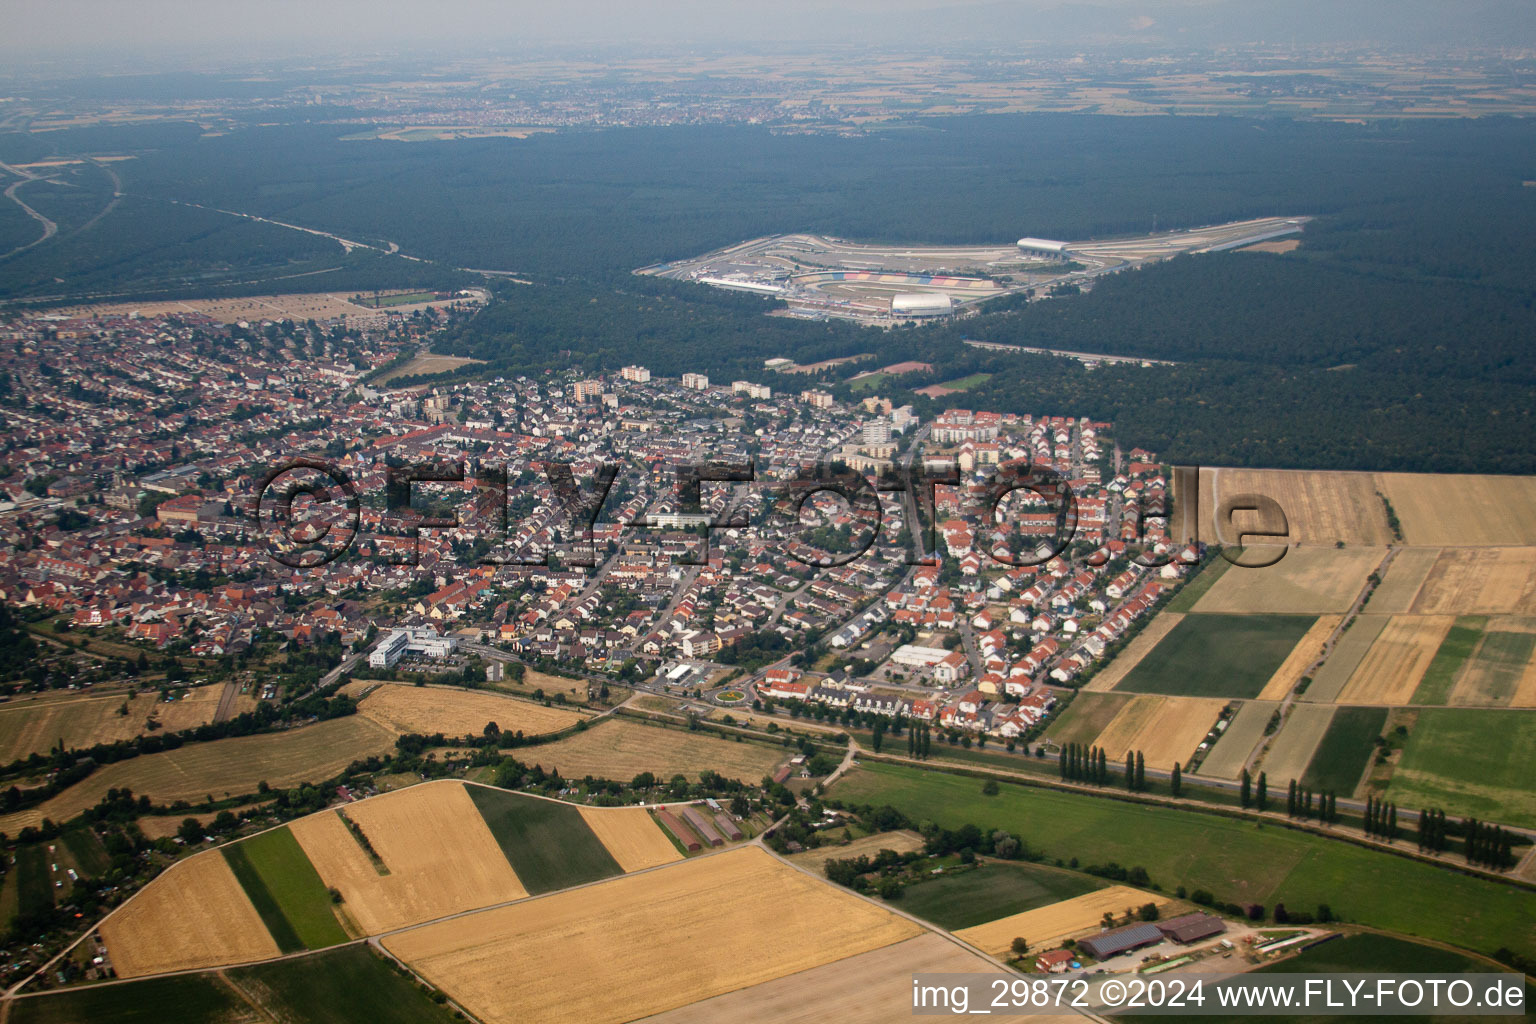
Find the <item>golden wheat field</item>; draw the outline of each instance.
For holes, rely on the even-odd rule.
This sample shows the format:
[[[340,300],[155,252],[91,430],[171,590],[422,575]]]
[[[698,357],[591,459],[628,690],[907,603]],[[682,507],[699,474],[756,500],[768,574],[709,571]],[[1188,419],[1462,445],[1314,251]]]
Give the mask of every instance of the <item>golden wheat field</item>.
[[[1239,542],[1231,528],[1217,522],[1220,502],[1245,494],[1258,494],[1278,502],[1285,516],[1290,544],[1333,546],[1338,540],[1350,545],[1385,546],[1393,541],[1374,475],[1361,473],[1220,468],[1202,468],[1200,486],[1200,511],[1203,540],[1231,544]],[[1237,513],[1232,524],[1239,529],[1256,526],[1268,529],[1278,525],[1260,521],[1256,513]]]
[[[1007,955],[1013,938],[1023,936],[1033,949],[1051,949],[1065,939],[1098,929],[1104,913],[1109,912],[1118,917],[1149,902],[1165,907],[1170,902],[1166,897],[1127,886],[1112,886],[1070,899],[953,932],[958,937],[992,956]]]
[[[1082,688],[1086,691],[1097,692],[1110,691],[1122,681],[1136,665],[1140,663],[1155,646],[1175,628],[1184,617],[1182,613],[1164,611],[1154,617],[1150,623],[1128,643],[1122,651],[1117,655]]]
[[[1418,546],[1536,545],[1536,476],[1451,475],[1431,474],[1378,474],[1379,487],[1392,504],[1400,520],[1406,544]]]
[[[211,967],[275,957],[280,951],[219,850],[212,850],[175,864],[109,916],[99,928],[118,977],[127,978],[169,971]]]
[[[646,1024],[716,1024],[725,1020],[737,1024],[883,1024],[908,1018],[912,1011],[912,975],[919,973],[993,973],[996,965],[942,936],[930,933],[875,950],[645,1018]],[[988,1015],[988,1021],[1021,1024],[1082,1023],[1083,1017]]]
[[[1323,645],[1343,620],[1342,614],[1320,615],[1278,668],[1259,694],[1258,699],[1269,701],[1283,700],[1322,654]]]
[[[1437,548],[1406,548],[1398,550],[1373,595],[1368,606],[1372,612],[1383,614],[1404,614],[1410,612],[1421,588],[1442,550]]]
[[[582,807],[579,814],[625,873],[680,861],[684,857],[663,833],[661,827],[645,808],[596,808]]]
[[[899,942],[922,932],[918,926],[860,898],[788,866],[758,847],[740,847],[721,853],[412,930],[384,938],[385,947],[487,1024],[530,1021],[592,1024],[632,1020]]]
[[[1207,735],[1227,701],[1219,698],[1170,697],[1150,695],[1137,695],[1116,716],[1094,742],[1103,749],[1111,767],[1123,764],[1127,751],[1142,751],[1147,767],[1170,771],[1175,763],[1185,765]]]
[[[757,743],[729,741],[709,734],[644,725],[630,721],[609,719],[567,738],[519,750],[518,759],[548,770],[557,769],[564,778],[575,779],[591,776],[626,781],[647,770],[665,779],[679,773],[695,779],[702,770],[715,770],[723,776],[754,784],[786,758],[786,753]]]
[[[1330,703],[1337,699],[1356,669],[1389,621],[1390,616],[1362,613],[1354,618],[1349,627],[1336,641],[1327,659],[1313,677],[1313,681],[1299,700],[1310,703]]]
[[[110,788],[127,788],[137,795],[149,795],[155,803],[200,802],[206,797],[254,793],[262,780],[274,787],[291,787],[303,782],[320,782],[340,774],[353,760],[388,751],[393,748],[394,734],[357,714],[285,731],[188,744],[175,750],[142,756],[104,766],[60,794],[36,806],[0,818],[0,830],[13,834],[27,825],[37,825],[46,817],[62,823],[98,803]]]
[[[1536,547],[1463,548],[1444,549],[1425,578],[1412,609],[1416,614],[1503,614],[1536,615]]]
[[[342,908],[362,934],[376,934],[452,914],[524,897],[527,893],[461,782],[438,780],[347,805],[341,810],[360,828],[389,873],[383,876],[335,810],[323,811],[292,822],[290,828],[326,885],[339,889],[344,897]]]
[[[1454,621],[1454,616],[1392,616],[1338,695],[1337,702],[1343,704],[1400,706],[1409,702],[1420,680]]]
[[[503,733],[521,732],[529,736],[557,732],[588,716],[575,710],[543,706],[539,703],[486,691],[447,687],[421,687],[391,683],[369,683],[374,688],[359,704],[358,713],[396,732],[427,734],[440,732],[447,736],[481,735],[489,722],[494,722]]]
[[[67,749],[85,749],[94,745],[130,739],[150,731],[148,722],[155,722],[155,731],[170,733],[206,724],[214,718],[223,689],[222,684],[191,689],[184,698],[168,702],[148,693],[129,698],[124,694],[98,696],[62,695],[54,699],[17,698],[0,706],[0,763],[38,753],[45,753],[61,741]]]
[[[1300,614],[1336,613],[1347,611],[1364,587],[1371,572],[1376,569],[1383,557],[1383,551],[1367,548],[1301,548],[1289,548],[1279,563],[1261,568],[1231,567],[1196,603],[1194,611],[1201,613],[1245,613]]]

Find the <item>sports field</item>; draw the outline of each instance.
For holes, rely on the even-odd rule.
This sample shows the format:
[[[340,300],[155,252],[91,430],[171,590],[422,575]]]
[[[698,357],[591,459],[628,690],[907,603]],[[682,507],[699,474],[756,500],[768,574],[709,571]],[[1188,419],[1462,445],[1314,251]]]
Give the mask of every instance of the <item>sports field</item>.
[[[1335,642],[1332,650],[1323,664],[1316,672],[1310,685],[1299,700],[1315,703],[1327,703],[1337,699],[1389,620],[1388,616],[1363,613],[1353,619],[1349,628]]]
[[[1364,548],[1290,548],[1277,564],[1261,568],[1232,567],[1195,605],[1194,612],[1236,612],[1310,614],[1347,611],[1366,584],[1368,575],[1380,564],[1383,555],[1379,550]]]
[[[1412,609],[1416,614],[1491,614],[1536,615],[1536,547],[1507,548],[1449,548],[1441,552],[1425,579]]]
[[[1255,698],[1315,621],[1315,616],[1283,615],[1192,614],[1184,618],[1119,684],[1118,691],[1201,697]]]
[[[74,692],[15,698],[0,706],[0,764],[36,753],[46,753],[60,742],[72,750],[130,739],[149,731],[147,722],[154,721],[158,732],[169,733],[206,724],[213,718],[223,689],[222,685],[194,688],[181,700],[166,702],[148,693],[129,699],[124,695],[84,697]]]
[[[1271,792],[1283,791],[1289,779],[1302,779],[1329,728],[1338,709],[1331,705],[1295,703],[1258,765],[1268,776]]]
[[[111,914],[99,928],[118,978],[128,978],[169,971],[218,966],[276,957],[280,951],[220,850],[196,855],[172,866]]]
[[[683,856],[666,836],[658,824],[645,808],[603,808],[581,807],[579,812],[586,824],[623,871],[630,872],[674,862]]]
[[[759,847],[743,847],[591,886],[408,931],[385,939],[384,945],[487,1024],[533,1021],[591,1024],[637,1019],[895,943],[919,934],[918,926],[781,862]],[[602,964],[601,984],[592,975],[596,964]]]
[[[376,687],[359,704],[357,713],[397,733],[431,734],[440,732],[447,736],[482,735],[487,725],[494,722],[502,733],[522,732],[529,736],[557,732],[588,716],[575,710],[553,707],[488,691],[448,687],[420,687],[391,683],[376,684],[359,681],[348,685],[356,692],[368,686]]]
[[[1387,797],[1407,807],[1442,807],[1450,817],[1470,816],[1513,825],[1536,826],[1536,788],[1532,784],[1532,765],[1536,765],[1536,710],[1443,708],[1420,711],[1389,784]]]
[[[1109,765],[1123,765],[1127,752],[1143,752],[1146,766],[1165,771],[1170,770],[1174,764],[1186,764],[1215,723],[1226,701],[1218,698],[1169,697],[1141,694],[1134,697],[1109,724],[1093,743],[1104,749]]]
[[[1390,473],[1377,475],[1382,492],[1389,498],[1401,522],[1406,544],[1417,546],[1536,545],[1536,476],[1447,475]]]
[[[752,742],[735,742],[705,733],[649,726],[630,721],[609,719],[589,729],[551,743],[520,749],[516,756],[525,763],[540,765],[545,771],[558,770],[565,779],[580,779],[588,775],[627,782],[641,772],[649,771],[664,779],[681,773],[695,780],[702,770],[715,770],[723,776],[755,784],[787,757],[783,751]]]
[[[1455,620],[1450,616],[1397,616],[1390,618],[1339,694],[1337,701],[1343,704],[1401,706],[1411,701],[1421,679]]]
[[[525,896],[527,892],[462,784],[454,780],[422,784],[348,805],[344,812],[360,829],[389,873],[382,875],[352,832],[334,811],[328,810],[296,820],[289,826],[326,885],[339,889],[345,898],[341,908],[359,934],[374,934]]]
[[[282,952],[321,948],[346,941],[348,937],[335,916],[326,888],[288,827],[284,826],[223,847],[221,851]]]
[[[684,1006],[646,1019],[646,1024],[814,1024],[883,1024],[904,1019],[912,1013],[911,977],[915,973],[983,973],[996,971],[994,964],[939,935],[927,933],[917,937],[788,976]],[[1004,1024],[1081,1024],[1082,1016],[989,1015],[988,1021]]]
[[[1350,545],[1385,546],[1393,541],[1373,474],[1342,472],[1202,468],[1201,477],[1201,511],[1206,531],[1202,536],[1229,544],[1238,540],[1227,527],[1215,524],[1219,503],[1245,493],[1262,495],[1276,501],[1284,512],[1289,530],[1289,544],[1331,546],[1338,540]],[[1238,513],[1233,524],[1239,529],[1257,523],[1254,513]]]
[[[1228,726],[1199,767],[1199,775],[1218,778],[1235,779],[1239,776],[1248,758],[1264,737],[1264,731],[1275,710],[1280,706],[1278,701],[1255,700],[1244,702],[1229,722]]]
[[[1007,956],[1014,937],[1023,937],[1035,949],[1051,949],[1064,939],[1099,930],[1103,915],[1107,912],[1117,916],[1148,903],[1166,906],[1170,901],[1167,897],[1126,886],[1117,885],[1093,891],[1059,902],[992,920],[986,923],[956,931],[956,936],[994,956]]]
[[[1135,805],[1094,796],[1003,783],[999,796],[982,796],[974,778],[884,764],[862,766],[836,783],[831,795],[848,802],[893,805],[915,820],[927,818],[951,830],[972,822],[1018,834],[1049,857],[1144,867],[1167,891],[1177,884],[1207,889],[1223,900],[1274,903],[1311,910],[1324,901],[1346,919],[1477,949],[1506,945],[1529,956],[1536,952],[1536,893],[1302,832],[1181,809]],[[1270,794],[1284,799],[1284,783],[1276,787],[1272,774]]]
[[[958,870],[903,888],[897,907],[949,930],[973,927],[1007,916],[1037,909],[1092,892],[1108,884],[1086,875],[1028,863],[990,862],[969,870]]]
[[[1324,646],[1342,621],[1344,616],[1336,614],[1320,615],[1266,683],[1259,695],[1260,699],[1271,701],[1283,700],[1295,687],[1322,655]]]
[[[577,806],[478,785],[464,787],[524,887],[533,895],[589,882],[619,874],[623,870],[589,826]]]
[[[1341,707],[1336,711],[1301,780],[1304,785],[1320,792],[1330,791],[1347,798],[1354,792],[1376,750],[1375,741],[1386,730],[1387,708]]]
[[[1067,709],[1051,722],[1043,734],[1043,738],[1061,745],[1073,743],[1091,744],[1097,737],[1133,698],[1133,694],[1121,692],[1108,693],[1085,691],[1075,695]]]
[[[360,716],[352,715],[290,730],[189,744],[172,751],[146,755],[102,767],[68,790],[37,806],[0,818],[0,830],[14,834],[27,825],[38,825],[44,817],[63,823],[98,803],[111,788],[129,788],[137,795],[149,795],[155,803],[201,802],[210,794],[216,798],[255,792],[262,780],[274,787],[291,787],[303,782],[319,782],[339,774],[354,760],[393,749],[394,734]]]

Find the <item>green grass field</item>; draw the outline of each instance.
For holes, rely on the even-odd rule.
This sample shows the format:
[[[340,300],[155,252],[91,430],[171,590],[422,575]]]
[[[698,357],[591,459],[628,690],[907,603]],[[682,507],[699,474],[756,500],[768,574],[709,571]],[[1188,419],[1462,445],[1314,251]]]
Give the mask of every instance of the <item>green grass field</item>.
[[[1346,797],[1352,794],[1375,750],[1374,741],[1384,730],[1388,713],[1386,708],[1341,707],[1337,710],[1302,779],[1302,784],[1320,792],[1332,791]]]
[[[1169,601],[1166,611],[1177,613],[1186,613],[1192,610],[1195,604],[1220,578],[1232,565],[1225,557],[1212,556],[1209,563]],[[1235,552],[1241,552],[1239,547]]]
[[[468,786],[468,792],[523,885],[534,895],[620,874],[622,869],[592,832],[574,806],[480,786]]]
[[[1494,630],[1487,632],[1474,657],[1470,671],[1477,675],[1469,679],[1469,686],[1475,681],[1480,701],[1492,704],[1507,704],[1516,691],[1525,667],[1536,650],[1536,633]]]
[[[1529,956],[1536,952],[1536,894],[1385,853],[1273,825],[1083,795],[1004,784],[998,797],[982,797],[976,779],[912,768],[874,764],[857,769],[834,786],[831,795],[852,804],[892,804],[917,822],[926,819],[952,829],[967,823],[1006,829],[1052,858],[1077,858],[1084,865],[1114,861],[1126,867],[1141,865],[1166,892],[1180,885],[1208,890],[1224,901],[1275,904],[1310,912],[1323,902],[1342,918],[1488,952],[1503,945]]]
[[[1486,618],[1482,616],[1462,616],[1457,618],[1436,652],[1414,692],[1410,702],[1416,704],[1441,705],[1446,703],[1460,669],[1473,650],[1486,624]]]
[[[363,944],[352,944],[319,954],[228,971],[229,979],[278,1021],[301,1021],[305,1024],[449,1024],[457,1018]]]
[[[1109,723],[1132,698],[1132,694],[1116,692],[1079,692],[1072,699],[1071,705],[1049,725],[1043,734],[1043,738],[1062,744],[1074,742],[1088,744],[1098,737]]]
[[[874,390],[882,385],[891,376],[882,372],[876,372],[867,376],[852,380],[849,386],[852,391]]]
[[[237,994],[212,974],[188,974],[133,982],[123,985],[89,986],[17,1000],[12,1004],[9,1020],[15,1024],[77,1024],[88,1021],[92,1024],[217,1024],[255,1019],[249,1008]]]
[[[289,829],[285,826],[223,848],[223,853],[283,953],[304,949],[318,949],[347,941],[347,935],[336,918],[325,886]]]
[[[100,877],[110,866],[111,860],[97,835],[88,829],[78,829],[63,834],[60,839],[78,865],[78,869],[88,877]]]
[[[964,391],[983,383],[991,378],[992,374],[979,372],[951,381],[942,382],[941,386],[948,388]]]
[[[1316,616],[1251,614],[1191,614],[1184,618],[1116,687],[1117,691],[1205,697],[1253,699],[1314,622]]]
[[[905,888],[895,906],[951,930],[969,927],[1078,896],[1102,887],[1105,883],[1092,877],[1026,863],[989,863],[972,870],[939,876]]]
[[[1532,785],[1532,766],[1536,764],[1536,711],[1508,709],[1438,708],[1421,710],[1390,781],[1387,796],[1405,807],[1441,807],[1453,818],[1469,816],[1513,825],[1536,826],[1536,789]]]
[[[46,911],[54,905],[54,890],[45,846],[39,842],[18,848],[14,870],[17,889],[17,914],[24,916]]]

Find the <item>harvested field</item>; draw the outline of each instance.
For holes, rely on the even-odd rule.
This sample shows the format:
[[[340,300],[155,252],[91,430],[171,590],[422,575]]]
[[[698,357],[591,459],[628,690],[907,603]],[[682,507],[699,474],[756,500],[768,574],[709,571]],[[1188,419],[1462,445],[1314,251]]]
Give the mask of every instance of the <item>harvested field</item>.
[[[212,722],[223,686],[217,685],[194,688],[181,700],[166,702],[151,694],[142,694],[130,699],[124,694],[105,696],[81,696],[73,694],[63,699],[30,699],[18,697],[0,707],[0,762],[7,762],[36,753],[46,753],[61,740],[67,749],[84,749],[94,745],[130,739],[149,731],[147,723],[154,720],[160,732],[170,733]]]
[[[1413,607],[1416,614],[1495,614],[1536,615],[1536,547],[1522,548],[1456,548],[1443,551],[1428,574]]]
[[[1084,688],[1084,692],[1100,692],[1113,690],[1146,656],[1166,636],[1185,618],[1183,614],[1166,610],[1154,617],[1152,621],[1117,654],[1105,668],[1094,675]]]
[[[1514,702],[1524,679],[1528,678],[1536,666],[1536,620],[1526,619],[1498,618],[1490,621],[1472,658],[1461,678],[1450,694],[1449,704],[1463,706],[1508,706]]]
[[[845,845],[827,845],[793,855],[789,858],[794,864],[820,874],[828,861],[855,858],[864,855],[873,856],[883,849],[889,849],[898,853],[913,852],[923,849],[924,841],[921,836],[911,830],[899,830],[860,837]]]
[[[1420,589],[1441,553],[1440,548],[1406,548],[1397,551],[1380,584],[1372,595],[1368,607],[1372,612],[1382,614],[1404,614],[1411,611]]]
[[[1342,704],[1399,706],[1410,702],[1422,677],[1454,621],[1453,617],[1447,616],[1392,616],[1350,678],[1336,700]]]
[[[1034,949],[1049,949],[1060,944],[1061,940],[1098,930],[1104,912],[1111,912],[1118,916],[1128,908],[1140,907],[1150,901],[1164,907],[1170,902],[1166,897],[1127,886],[1111,886],[1045,907],[1024,912],[955,932],[956,936],[993,956],[1008,956],[1012,939],[1023,935]]]
[[[486,691],[447,687],[416,687],[411,685],[384,683],[377,686],[359,705],[357,713],[397,733],[442,733],[447,736],[481,735],[487,724],[494,721],[503,733],[521,732],[529,736],[557,732],[588,716],[577,711],[552,707]]]
[[[1408,807],[1441,806],[1451,813],[1518,826],[1536,826],[1536,790],[1531,787],[1530,766],[1536,763],[1536,712],[1507,709],[1422,709],[1403,749],[1401,759],[1391,777],[1386,796]]]
[[[280,952],[220,851],[210,851],[175,864],[112,914],[99,928],[118,977],[126,978],[161,972],[226,965],[274,957]]]
[[[1270,678],[1258,696],[1261,700],[1272,701],[1283,700],[1295,687],[1308,670],[1322,656],[1323,646],[1342,621],[1343,615],[1321,615],[1313,624]]]
[[[1143,751],[1146,766],[1169,771],[1175,763],[1184,765],[1205,738],[1227,701],[1219,698],[1167,697],[1138,694],[1114,719],[1094,743],[1104,749],[1109,765],[1123,765],[1127,751]]]
[[[583,808],[578,809],[587,825],[625,873],[679,861],[683,857],[644,808]]]
[[[1443,474],[1379,474],[1379,487],[1392,503],[1402,525],[1406,544],[1418,546],[1536,545],[1536,476],[1447,475]]]
[[[588,826],[578,808],[571,804],[511,792],[487,786],[473,785],[465,789],[527,892],[538,894],[599,880],[621,873],[622,869]]]
[[[1332,652],[1313,678],[1312,682],[1300,699],[1307,702],[1322,703],[1335,701],[1390,619],[1388,616],[1361,613],[1354,619],[1349,629],[1335,642]]]
[[[518,751],[520,760],[542,766],[546,771],[557,768],[566,779],[578,779],[589,776],[625,781],[646,770],[666,779],[679,772],[696,780],[702,770],[714,770],[724,776],[756,784],[786,757],[782,751],[751,742],[734,742],[700,732],[661,728],[610,718],[577,735]]]
[[[1130,693],[1102,693],[1086,691],[1076,694],[1066,710],[1051,722],[1042,737],[1060,745],[1075,742],[1089,745],[1097,737],[1132,699]]]
[[[526,689],[542,689],[546,695],[552,697],[556,694],[564,694],[568,703],[585,704],[587,700],[587,684],[585,680],[549,674],[532,669],[526,669],[521,685]]]
[[[1478,645],[1488,618],[1481,616],[1458,616],[1447,633],[1422,677],[1412,699],[1414,704],[1431,705],[1446,704],[1467,660]]]
[[[1154,654],[1137,665],[1117,688],[1121,691],[1185,696],[1247,699],[1256,697],[1316,620],[1313,616],[1244,614],[1190,614],[1157,647]]]
[[[1245,568],[1234,565],[1193,608],[1198,613],[1269,613],[1314,614],[1347,611],[1366,584],[1368,575],[1380,564],[1382,553],[1373,549],[1291,548],[1277,564],[1263,568]]]
[[[1201,515],[1206,529],[1201,536],[1227,544],[1237,543],[1239,538],[1226,536],[1216,522],[1220,502],[1244,493],[1261,495],[1275,500],[1286,515],[1290,544],[1323,545],[1330,547],[1339,540],[1351,545],[1384,546],[1393,541],[1374,475],[1364,473],[1242,469],[1201,469]],[[1260,525],[1254,513],[1238,513],[1233,522],[1238,528]]]
[[[383,386],[395,378],[445,373],[463,366],[484,362],[473,358],[430,354],[418,354],[403,366],[382,375],[372,381],[374,386]],[[413,304],[410,308],[420,308]]]
[[[342,316],[359,317],[372,311],[350,302],[347,296],[327,293],[292,293],[271,295],[209,299],[172,300],[155,302],[90,304],[59,311],[72,316],[125,316],[135,313],[145,317],[179,313],[203,313],[222,323],[232,323],[242,320],[253,321],[291,319],[301,324],[306,319],[326,320]]]
[[[181,800],[200,803],[209,793],[216,797],[255,792],[261,780],[275,787],[290,787],[305,781],[319,782],[339,774],[351,761],[393,749],[393,734],[356,714],[286,731],[187,744],[181,748],[106,765],[66,791],[37,806],[0,818],[0,829],[13,834],[29,824],[39,824],[44,817],[63,823],[98,803],[110,788],[127,788],[160,804]]]
[[[1267,773],[1271,797],[1278,792],[1283,796],[1288,780],[1303,778],[1338,709],[1332,705],[1296,703],[1292,705],[1290,712],[1258,766]]]
[[[342,909],[362,934],[374,934],[524,896],[528,894],[460,782],[443,781],[427,783],[345,806],[346,816],[356,823],[390,873],[383,876],[337,813],[329,809],[292,822],[290,827],[326,885],[340,889],[344,898]]]
[[[589,887],[487,911],[468,919],[430,925],[384,939],[385,946],[487,1024],[529,1021],[593,1023],[630,1020],[750,986],[902,941],[920,933],[918,926],[783,864],[758,847],[744,847]],[[592,968],[603,964],[604,984],[592,984]]]
[[[1230,779],[1238,778],[1250,755],[1264,738],[1264,730],[1279,705],[1279,701],[1253,700],[1244,703],[1229,723],[1227,728],[1199,767],[1200,776]]]
[[[822,1024],[830,1020],[845,1024],[887,1024],[911,1015],[911,975],[915,973],[968,973],[996,971],[993,964],[937,934],[926,934],[905,941],[645,1018],[645,1024],[717,1024],[723,1020],[745,1024]],[[1040,1024],[1070,1021],[1082,1022],[1083,1017],[1028,1016],[989,1016],[989,1021]]]

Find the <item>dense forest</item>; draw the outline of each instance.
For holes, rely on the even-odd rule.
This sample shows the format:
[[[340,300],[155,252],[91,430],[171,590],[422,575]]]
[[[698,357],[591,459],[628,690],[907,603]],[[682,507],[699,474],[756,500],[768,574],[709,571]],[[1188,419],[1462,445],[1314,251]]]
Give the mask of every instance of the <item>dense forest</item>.
[[[659,372],[761,377],[771,355],[807,361],[858,352],[934,362],[937,372],[903,388],[988,372],[991,378],[947,402],[1022,411],[1083,413],[1120,421],[1122,437],[1181,461],[1254,465],[1536,472],[1535,360],[1536,187],[1536,153],[1527,122],[1512,119],[1348,125],[1306,121],[1029,115],[931,120],[851,138],[729,127],[572,131],[527,139],[434,143],[340,142],[334,125],[261,125],[210,138],[190,124],[0,136],[0,158],[13,162],[84,152],[132,155],[114,165],[126,194],[108,216],[97,216],[112,190],[94,164],[72,173],[78,195],[50,198],[60,237],[0,263],[0,296],[21,299],[70,292],[192,295],[454,283],[472,279],[458,268],[515,271],[533,284],[497,283],[498,301],[446,343],[447,350],[490,360],[483,372],[610,368],[639,359]],[[1090,294],[1027,305],[1007,304],[955,323],[889,331],[765,316],[766,301],[630,274],[633,268],[769,233],[810,230],[853,239],[950,243],[1006,240],[1025,234],[1081,239],[1276,214],[1315,214],[1294,254],[1226,253],[1186,258],[1101,280]],[[1176,360],[1177,367],[1087,369],[1066,360],[980,352],[962,338]],[[333,241],[217,212],[228,209],[310,226],[435,261],[424,264],[362,250],[345,257]]]

